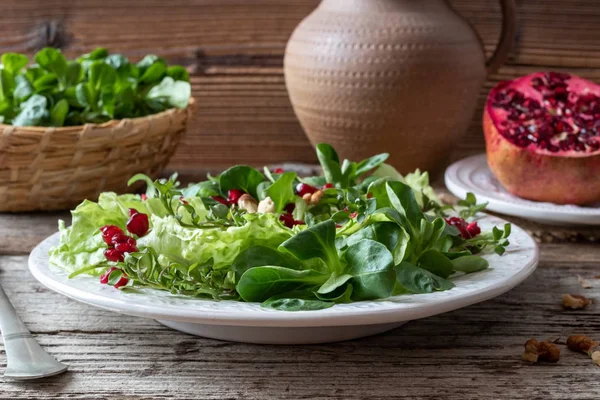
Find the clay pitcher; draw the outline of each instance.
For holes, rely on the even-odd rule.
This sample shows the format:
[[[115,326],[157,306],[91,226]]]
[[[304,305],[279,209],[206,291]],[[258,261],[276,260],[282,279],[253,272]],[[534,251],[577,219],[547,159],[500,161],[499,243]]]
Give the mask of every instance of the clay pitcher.
[[[515,0],[501,0],[504,18],[502,35],[494,56],[486,63],[481,43],[475,31],[443,0],[323,0],[319,6],[298,25],[288,42],[284,63],[286,85],[297,117],[313,145],[326,142],[334,146],[343,157],[356,161],[383,151],[391,154],[389,162],[405,173],[420,168],[436,173],[442,169],[453,149],[466,131],[475,110],[478,94],[487,75],[497,69],[507,58],[515,31]]]

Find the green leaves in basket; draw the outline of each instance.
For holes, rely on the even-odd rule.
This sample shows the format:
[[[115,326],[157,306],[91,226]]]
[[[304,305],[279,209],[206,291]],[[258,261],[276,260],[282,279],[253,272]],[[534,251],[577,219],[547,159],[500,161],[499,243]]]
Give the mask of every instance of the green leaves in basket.
[[[121,54],[110,54],[105,48],[98,48],[73,60],[67,60],[60,50],[52,48],[44,48],[34,55],[34,63],[28,66],[29,60],[24,54],[6,53],[1,56],[0,75],[0,121],[17,126],[70,126],[88,123],[101,123],[113,119],[134,118],[149,115],[171,108],[186,108],[191,94],[188,72],[181,66],[169,66],[165,60],[155,55],[148,55],[135,65]]]

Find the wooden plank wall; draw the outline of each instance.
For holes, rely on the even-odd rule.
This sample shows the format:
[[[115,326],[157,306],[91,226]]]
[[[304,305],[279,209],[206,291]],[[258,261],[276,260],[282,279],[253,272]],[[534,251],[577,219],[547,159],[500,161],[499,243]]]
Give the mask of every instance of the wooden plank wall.
[[[1,0],[0,5],[0,51],[31,51],[48,44],[59,46],[72,56],[100,45],[135,58],[151,51],[188,66],[193,73],[193,92],[198,101],[197,119],[171,164],[171,168],[182,169],[224,167],[234,163],[262,164],[285,161],[315,162],[313,153],[295,117],[286,93],[282,72],[282,58],[286,41],[297,23],[318,4],[318,0],[68,0]],[[480,121],[484,96],[496,82],[538,70],[566,70],[600,81],[600,0],[518,0],[518,35],[515,49],[508,64],[488,79],[481,91],[479,106],[470,128],[455,154],[454,158],[481,151],[483,144]],[[488,56],[493,51],[499,32],[500,20],[499,5],[493,0],[450,0],[456,9],[472,23],[482,37]]]

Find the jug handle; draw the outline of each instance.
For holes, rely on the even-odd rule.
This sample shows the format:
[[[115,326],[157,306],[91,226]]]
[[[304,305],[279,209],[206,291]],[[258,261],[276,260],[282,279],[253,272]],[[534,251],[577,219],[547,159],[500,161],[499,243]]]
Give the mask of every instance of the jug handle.
[[[498,44],[494,53],[486,64],[486,68],[488,76],[498,70],[500,66],[504,64],[507,60],[512,47],[515,36],[516,28],[516,9],[515,0],[500,0],[503,18],[501,35]]]

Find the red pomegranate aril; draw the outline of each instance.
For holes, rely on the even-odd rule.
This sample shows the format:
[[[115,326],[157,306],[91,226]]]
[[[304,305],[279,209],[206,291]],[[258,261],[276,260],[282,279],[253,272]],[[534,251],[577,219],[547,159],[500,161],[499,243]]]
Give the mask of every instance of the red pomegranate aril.
[[[129,216],[133,216],[135,214],[139,212],[135,209],[131,208],[128,209],[128,214]]]
[[[354,212],[349,215],[349,217],[353,219],[357,217],[358,216],[358,212]]]
[[[114,271],[119,269],[115,267],[111,267],[102,274],[99,279],[101,284],[108,284],[110,274]]]
[[[323,189],[327,189],[334,188],[334,185],[330,183],[326,183],[323,187]]]
[[[303,183],[299,183],[296,187],[296,193],[300,196],[302,197],[307,194],[312,194],[316,192],[317,190],[318,189],[310,185]]]
[[[216,201],[228,207],[230,206],[230,205],[227,200],[220,196],[212,196],[211,198]]]
[[[472,222],[467,225],[466,229],[470,236],[470,237],[474,237],[480,234],[481,232],[481,230],[477,223],[478,222]]]
[[[129,280],[125,274],[123,274],[119,280],[118,282],[113,285],[114,288],[119,289],[119,288],[127,285],[129,281]]]
[[[142,201],[146,201],[147,199],[147,195],[145,194],[141,194],[141,199]]]
[[[100,230],[102,234],[103,241],[108,244],[111,245],[113,244],[112,240],[114,236],[118,234],[123,235],[124,235],[124,233],[122,229],[117,226],[113,225],[105,225],[107,226],[103,226]]]
[[[138,249],[135,242],[128,241],[127,242],[123,242],[115,244],[115,246],[114,250],[116,250],[124,254],[125,253],[133,253],[138,251]]]
[[[122,252],[118,250],[113,248],[109,248],[104,251],[105,258],[109,261],[116,262],[120,262],[124,261],[124,257]]]
[[[274,171],[274,173],[281,174],[285,173],[284,169],[282,168],[275,168]]]
[[[232,189],[228,191],[228,195],[227,200],[230,204],[237,204],[237,203],[239,199],[242,195],[247,194],[243,191],[238,189]]]
[[[295,203],[288,203],[284,208],[285,211],[290,214],[295,210]]]
[[[293,215],[288,213],[289,214],[281,214],[279,218],[281,222],[283,222],[284,225],[289,228],[293,228],[295,220],[294,222],[294,220]]]
[[[124,234],[125,233],[118,233],[113,236],[110,244],[112,245],[116,245],[118,243],[126,242],[130,240],[135,240],[129,236]]]
[[[468,230],[468,224],[464,219],[457,217],[452,217],[445,219],[446,223],[457,228],[460,232],[460,236],[465,239],[469,239],[472,237],[471,236]]]
[[[133,234],[137,235],[139,237],[146,235],[149,229],[149,222],[148,215],[143,213],[139,213],[135,212],[137,213],[132,214],[126,225],[128,231]]]

